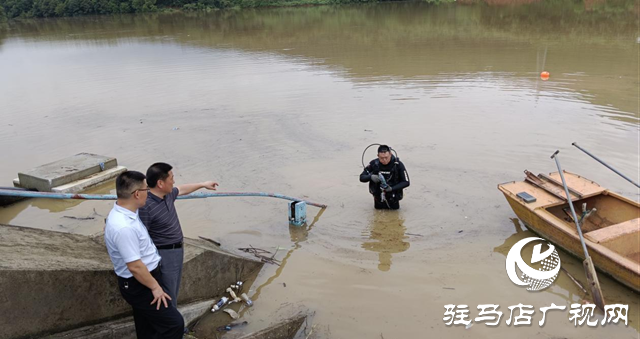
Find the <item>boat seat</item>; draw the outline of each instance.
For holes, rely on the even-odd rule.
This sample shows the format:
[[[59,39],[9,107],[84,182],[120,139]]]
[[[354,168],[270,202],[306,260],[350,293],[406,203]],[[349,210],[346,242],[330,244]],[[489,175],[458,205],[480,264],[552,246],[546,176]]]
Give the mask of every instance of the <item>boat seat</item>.
[[[585,233],[585,238],[608,248],[624,256],[635,255],[640,247],[640,234],[640,218],[630,220]]]
[[[599,243],[604,243],[616,238],[638,232],[640,232],[640,218],[636,218],[625,222],[598,229],[593,231],[587,232],[585,235],[585,237],[594,242]]]

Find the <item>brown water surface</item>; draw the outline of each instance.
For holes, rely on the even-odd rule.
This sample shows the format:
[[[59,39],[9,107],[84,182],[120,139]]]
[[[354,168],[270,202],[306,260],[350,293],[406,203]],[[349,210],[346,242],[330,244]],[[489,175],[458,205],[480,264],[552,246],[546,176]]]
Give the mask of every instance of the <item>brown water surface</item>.
[[[516,241],[532,234],[522,230],[496,184],[522,178],[525,168],[536,173],[557,170],[549,156],[558,148],[563,166],[637,201],[640,195],[635,188],[571,146],[574,140],[637,180],[639,175],[637,7],[555,1],[513,6],[401,3],[348,6],[222,11],[205,14],[166,14],[36,20],[11,23],[0,35],[0,176],[0,185],[10,185],[17,172],[81,152],[111,155],[129,168],[143,171],[156,160],[172,163],[178,184],[213,179],[220,183],[220,191],[266,191],[298,196],[330,205],[309,230],[287,226],[286,201],[260,198],[221,198],[177,202],[185,236],[218,238],[228,251],[251,245],[275,251],[283,266],[266,266],[249,293],[256,305],[242,314],[252,331],[299,310],[314,312],[316,338],[423,338],[428,337],[499,338],[527,337],[544,338],[637,338],[640,325],[639,296],[607,277],[600,277],[606,300],[629,305],[629,326],[573,327],[567,311],[547,314],[546,326],[539,327],[540,307],[581,302],[583,295],[563,273],[549,289],[532,294],[510,282],[504,269],[506,253]],[[0,222],[84,234],[99,232],[113,202],[29,200],[0,210]],[[410,173],[411,183],[399,212],[374,211],[366,186],[358,182],[363,148],[372,143],[386,143],[395,148]],[[443,321],[445,304],[468,304],[473,318],[478,315],[477,304],[499,304],[504,314],[500,326],[446,327]],[[522,303],[536,307],[532,326],[506,326],[510,306]],[[561,253],[563,267],[584,282],[580,261]],[[113,192],[112,184],[92,190],[99,193]],[[543,69],[552,74],[547,82],[538,77]],[[309,207],[309,219],[316,217],[319,209]],[[74,220],[65,216],[96,217],[92,220]],[[370,149],[365,162],[376,156]]]

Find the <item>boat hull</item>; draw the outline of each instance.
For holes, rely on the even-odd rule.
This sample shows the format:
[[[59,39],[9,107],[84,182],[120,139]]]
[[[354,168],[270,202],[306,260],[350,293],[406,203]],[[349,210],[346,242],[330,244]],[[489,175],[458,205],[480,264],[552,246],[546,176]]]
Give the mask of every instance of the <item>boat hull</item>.
[[[522,183],[513,183],[498,185],[516,215],[530,230],[559,247],[584,261],[584,255],[580,239],[574,225],[568,224],[546,209],[561,204],[562,202],[553,203],[527,204],[517,197],[515,191],[522,189]],[[614,279],[635,291],[640,293],[640,263],[601,244],[591,241],[585,235],[585,243],[596,268],[610,276]],[[638,207],[640,212],[640,206],[635,202],[605,190],[597,194],[608,195],[612,199],[619,199],[620,203]],[[639,242],[635,238],[640,237],[640,233],[628,235],[634,239],[627,239],[634,244]],[[539,196],[544,198],[541,192],[530,190]],[[507,186],[519,184],[517,189]]]

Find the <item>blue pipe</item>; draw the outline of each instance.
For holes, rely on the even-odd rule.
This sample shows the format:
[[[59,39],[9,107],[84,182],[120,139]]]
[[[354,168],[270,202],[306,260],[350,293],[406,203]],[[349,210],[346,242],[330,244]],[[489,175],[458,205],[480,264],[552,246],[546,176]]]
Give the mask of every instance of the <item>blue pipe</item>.
[[[0,196],[7,196],[31,198],[67,199],[101,200],[115,200],[117,199],[116,195],[76,194],[78,193],[62,193],[44,192],[0,189]],[[304,201],[309,205],[321,208],[326,208],[328,205],[311,202],[301,199],[275,193],[253,192],[206,192],[204,193],[196,193],[180,196],[176,199],[196,199],[212,197],[224,197],[247,196],[269,197],[293,201]]]
[[[213,197],[222,197],[245,196],[252,196],[269,197],[299,202],[304,202],[309,205],[314,206],[321,208],[326,208],[328,205],[316,203],[293,197],[287,196],[281,194],[275,193],[253,192],[202,192],[200,193],[195,193],[187,195],[180,196],[176,199],[193,199]]]

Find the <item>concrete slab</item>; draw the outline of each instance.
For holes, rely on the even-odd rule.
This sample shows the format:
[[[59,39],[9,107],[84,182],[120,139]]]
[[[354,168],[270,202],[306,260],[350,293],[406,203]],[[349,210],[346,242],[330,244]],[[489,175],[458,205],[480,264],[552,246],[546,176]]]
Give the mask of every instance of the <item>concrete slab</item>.
[[[119,174],[127,170],[127,168],[123,166],[116,166],[116,167],[97,173],[85,178],[63,185],[51,188],[51,191],[57,193],[79,193],[94,187],[115,179]],[[20,197],[14,197],[0,196],[0,206],[6,206],[25,199]],[[21,186],[19,178],[15,178],[13,181],[14,188],[25,189]]]
[[[122,319],[98,324],[56,334],[46,337],[49,339],[78,339],[82,338],[101,339],[136,339],[135,326],[133,321],[133,317],[129,317]],[[205,314],[210,311],[211,305],[216,302],[213,298],[209,300],[201,301],[179,306],[178,308],[184,319],[186,324],[190,324]]]
[[[232,322],[239,323],[245,320],[251,323],[251,316],[246,319],[245,317],[232,321],[228,315],[224,313],[210,313],[203,316],[191,329],[191,336],[199,338],[212,338],[221,337],[225,339],[265,339],[269,338],[278,339],[294,338],[301,328],[301,324],[305,322],[308,314],[307,310],[291,313],[286,316],[281,316],[281,312],[269,314],[271,325],[259,331],[253,332],[248,332],[246,328],[242,326],[235,328],[228,332],[218,330],[218,328],[227,325]],[[238,309],[235,305],[227,306],[233,309],[240,314],[248,315]],[[254,303],[254,307],[261,307]]]
[[[64,185],[57,186],[52,188],[52,192],[61,193],[76,193],[81,192],[89,188],[96,186],[105,182],[111,180],[115,179],[120,173],[127,171],[127,168],[123,166],[117,166],[117,167],[97,173],[85,178],[78,180],[72,182]]]
[[[277,322],[276,324],[268,327],[260,331],[252,333],[240,337],[237,339],[293,339],[299,331],[307,316],[305,315],[299,315],[294,317]]]
[[[0,338],[28,338],[48,335],[129,316],[131,312],[130,306],[123,300],[117,287],[115,274],[102,237],[93,238],[85,236],[16,226],[0,225],[0,315]],[[253,280],[264,264],[226,252],[209,242],[203,240],[185,239],[185,261],[179,301],[179,305],[214,298],[238,279]],[[128,333],[129,329],[122,327],[121,331]]]
[[[18,176],[20,187],[36,189],[39,191],[48,192],[55,187],[67,184],[87,177],[100,172],[117,167],[117,161],[114,157],[109,157],[88,153],[80,153],[73,156],[40,166],[26,172],[19,172]]]

